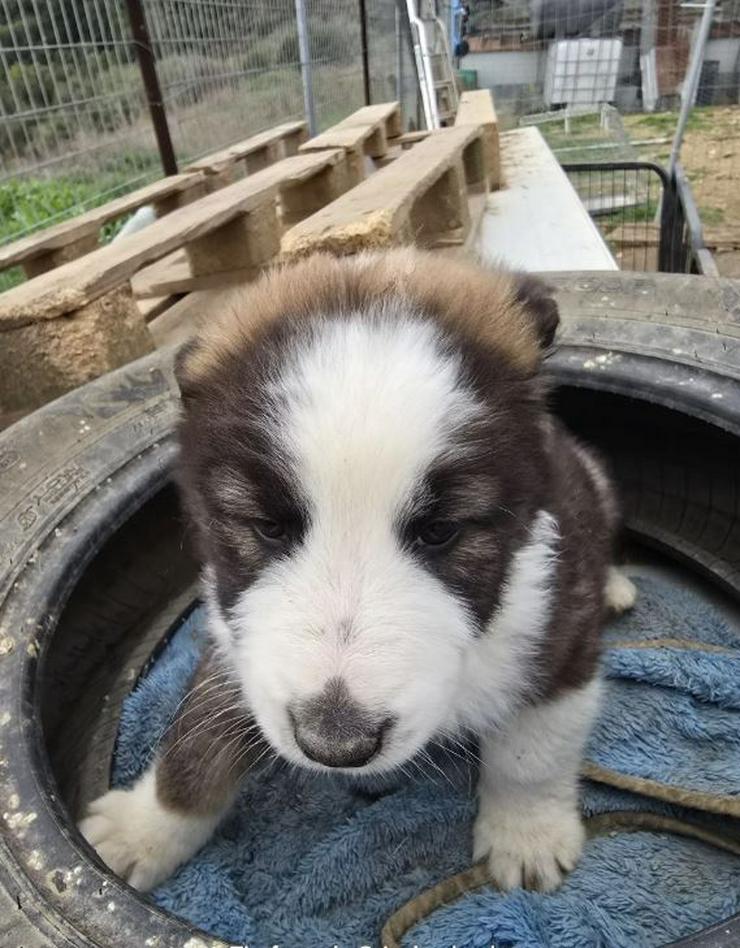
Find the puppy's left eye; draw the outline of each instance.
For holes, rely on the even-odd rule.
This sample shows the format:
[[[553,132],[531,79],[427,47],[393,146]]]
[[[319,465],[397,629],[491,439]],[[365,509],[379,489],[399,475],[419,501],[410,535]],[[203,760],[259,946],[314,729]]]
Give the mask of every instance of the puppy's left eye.
[[[256,519],[251,522],[254,529],[262,539],[272,543],[281,542],[287,538],[287,532],[285,524],[277,521],[266,519]]]
[[[440,549],[452,543],[459,533],[459,526],[454,522],[440,519],[430,521],[419,526],[416,532],[416,540],[417,546]]]

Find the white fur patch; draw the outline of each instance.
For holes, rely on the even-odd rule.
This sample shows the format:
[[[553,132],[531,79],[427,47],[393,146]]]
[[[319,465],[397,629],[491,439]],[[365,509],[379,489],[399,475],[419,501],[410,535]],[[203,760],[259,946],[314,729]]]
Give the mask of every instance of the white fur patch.
[[[522,885],[549,892],[561,885],[564,873],[575,867],[585,839],[578,806],[578,773],[586,740],[599,704],[601,681],[595,679],[587,685],[546,703],[521,710],[504,732],[485,738],[481,744],[482,768],[479,787],[480,803],[474,830],[474,853],[476,860],[488,856],[490,872],[497,885],[506,890]]]
[[[330,522],[335,533],[369,527],[396,515],[403,507],[418,477],[450,447],[450,438],[461,425],[479,415],[481,408],[460,379],[460,356],[445,351],[435,324],[399,310],[398,303],[387,312],[379,310],[374,321],[367,314],[317,325],[309,344],[296,345],[272,388],[272,435],[283,444],[294,460],[294,474],[309,500],[316,519]]]
[[[573,440],[573,445],[578,456],[585,468],[597,492],[602,503],[602,508],[612,526],[616,524],[618,517],[618,508],[612,484],[601,463],[588,448]]]
[[[174,872],[176,868],[196,853],[210,837],[220,819],[220,815],[206,816],[187,815],[163,807],[157,798],[155,770],[152,766],[130,789],[109,791],[88,806],[88,816],[79,823],[79,830],[111,870],[141,891],[149,891]]]
[[[450,726],[463,725],[479,732],[498,726],[509,716],[518,705],[531,680],[531,658],[546,632],[549,620],[559,537],[558,522],[548,512],[540,510],[534,519],[529,539],[514,556],[500,606],[483,636],[467,649],[459,694]]]
[[[637,594],[636,586],[626,575],[622,570],[615,566],[610,566],[608,572],[605,588],[605,597],[607,606],[618,614],[630,609],[634,606]]]

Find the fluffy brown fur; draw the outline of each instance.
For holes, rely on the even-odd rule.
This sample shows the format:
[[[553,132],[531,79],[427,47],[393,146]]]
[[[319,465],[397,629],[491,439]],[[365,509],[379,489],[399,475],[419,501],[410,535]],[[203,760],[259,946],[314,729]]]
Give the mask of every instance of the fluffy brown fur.
[[[181,360],[179,378],[185,389],[213,374],[229,355],[248,349],[277,319],[306,319],[318,313],[363,311],[380,300],[397,294],[419,306],[420,312],[433,314],[445,327],[463,334],[496,351],[521,375],[531,375],[540,363],[543,338],[551,340],[558,316],[541,285],[530,279],[518,280],[515,275],[481,268],[475,264],[403,247],[383,254],[364,254],[349,259],[320,254],[268,272],[256,283],[224,295],[223,312],[214,316]],[[529,300],[535,301],[535,320]]]

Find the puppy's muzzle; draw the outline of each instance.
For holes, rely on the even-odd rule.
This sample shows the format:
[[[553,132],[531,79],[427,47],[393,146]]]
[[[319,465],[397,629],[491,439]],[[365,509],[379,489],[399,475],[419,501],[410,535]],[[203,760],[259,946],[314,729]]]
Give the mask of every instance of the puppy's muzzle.
[[[320,695],[289,707],[289,715],[293,728],[295,739],[302,752],[311,760],[329,767],[358,768],[367,764],[380,753],[384,738],[393,723],[391,717],[380,717],[365,708],[351,696],[344,682],[338,678],[329,680]]]

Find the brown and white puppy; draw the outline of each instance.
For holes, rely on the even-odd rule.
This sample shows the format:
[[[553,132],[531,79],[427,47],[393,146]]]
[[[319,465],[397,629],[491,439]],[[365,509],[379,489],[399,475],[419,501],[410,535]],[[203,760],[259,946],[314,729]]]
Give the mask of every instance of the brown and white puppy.
[[[181,356],[178,372],[184,396],[179,480],[201,544],[211,647],[155,763],[129,791],[113,790],[94,803],[80,828],[107,863],[141,890],[157,884],[204,843],[232,801],[239,778],[264,745],[295,764],[318,770],[375,773],[402,766],[431,740],[471,730],[480,737],[482,765],[473,855],[487,858],[497,884],[554,890],[579,858],[583,843],[577,779],[582,752],[599,701],[598,638],[606,604],[625,609],[635,596],[630,582],[609,565],[617,512],[611,489],[599,462],[547,413],[541,365],[558,323],[557,308],[540,283],[409,250],[340,260],[319,256],[269,274],[233,299],[230,307]]]

